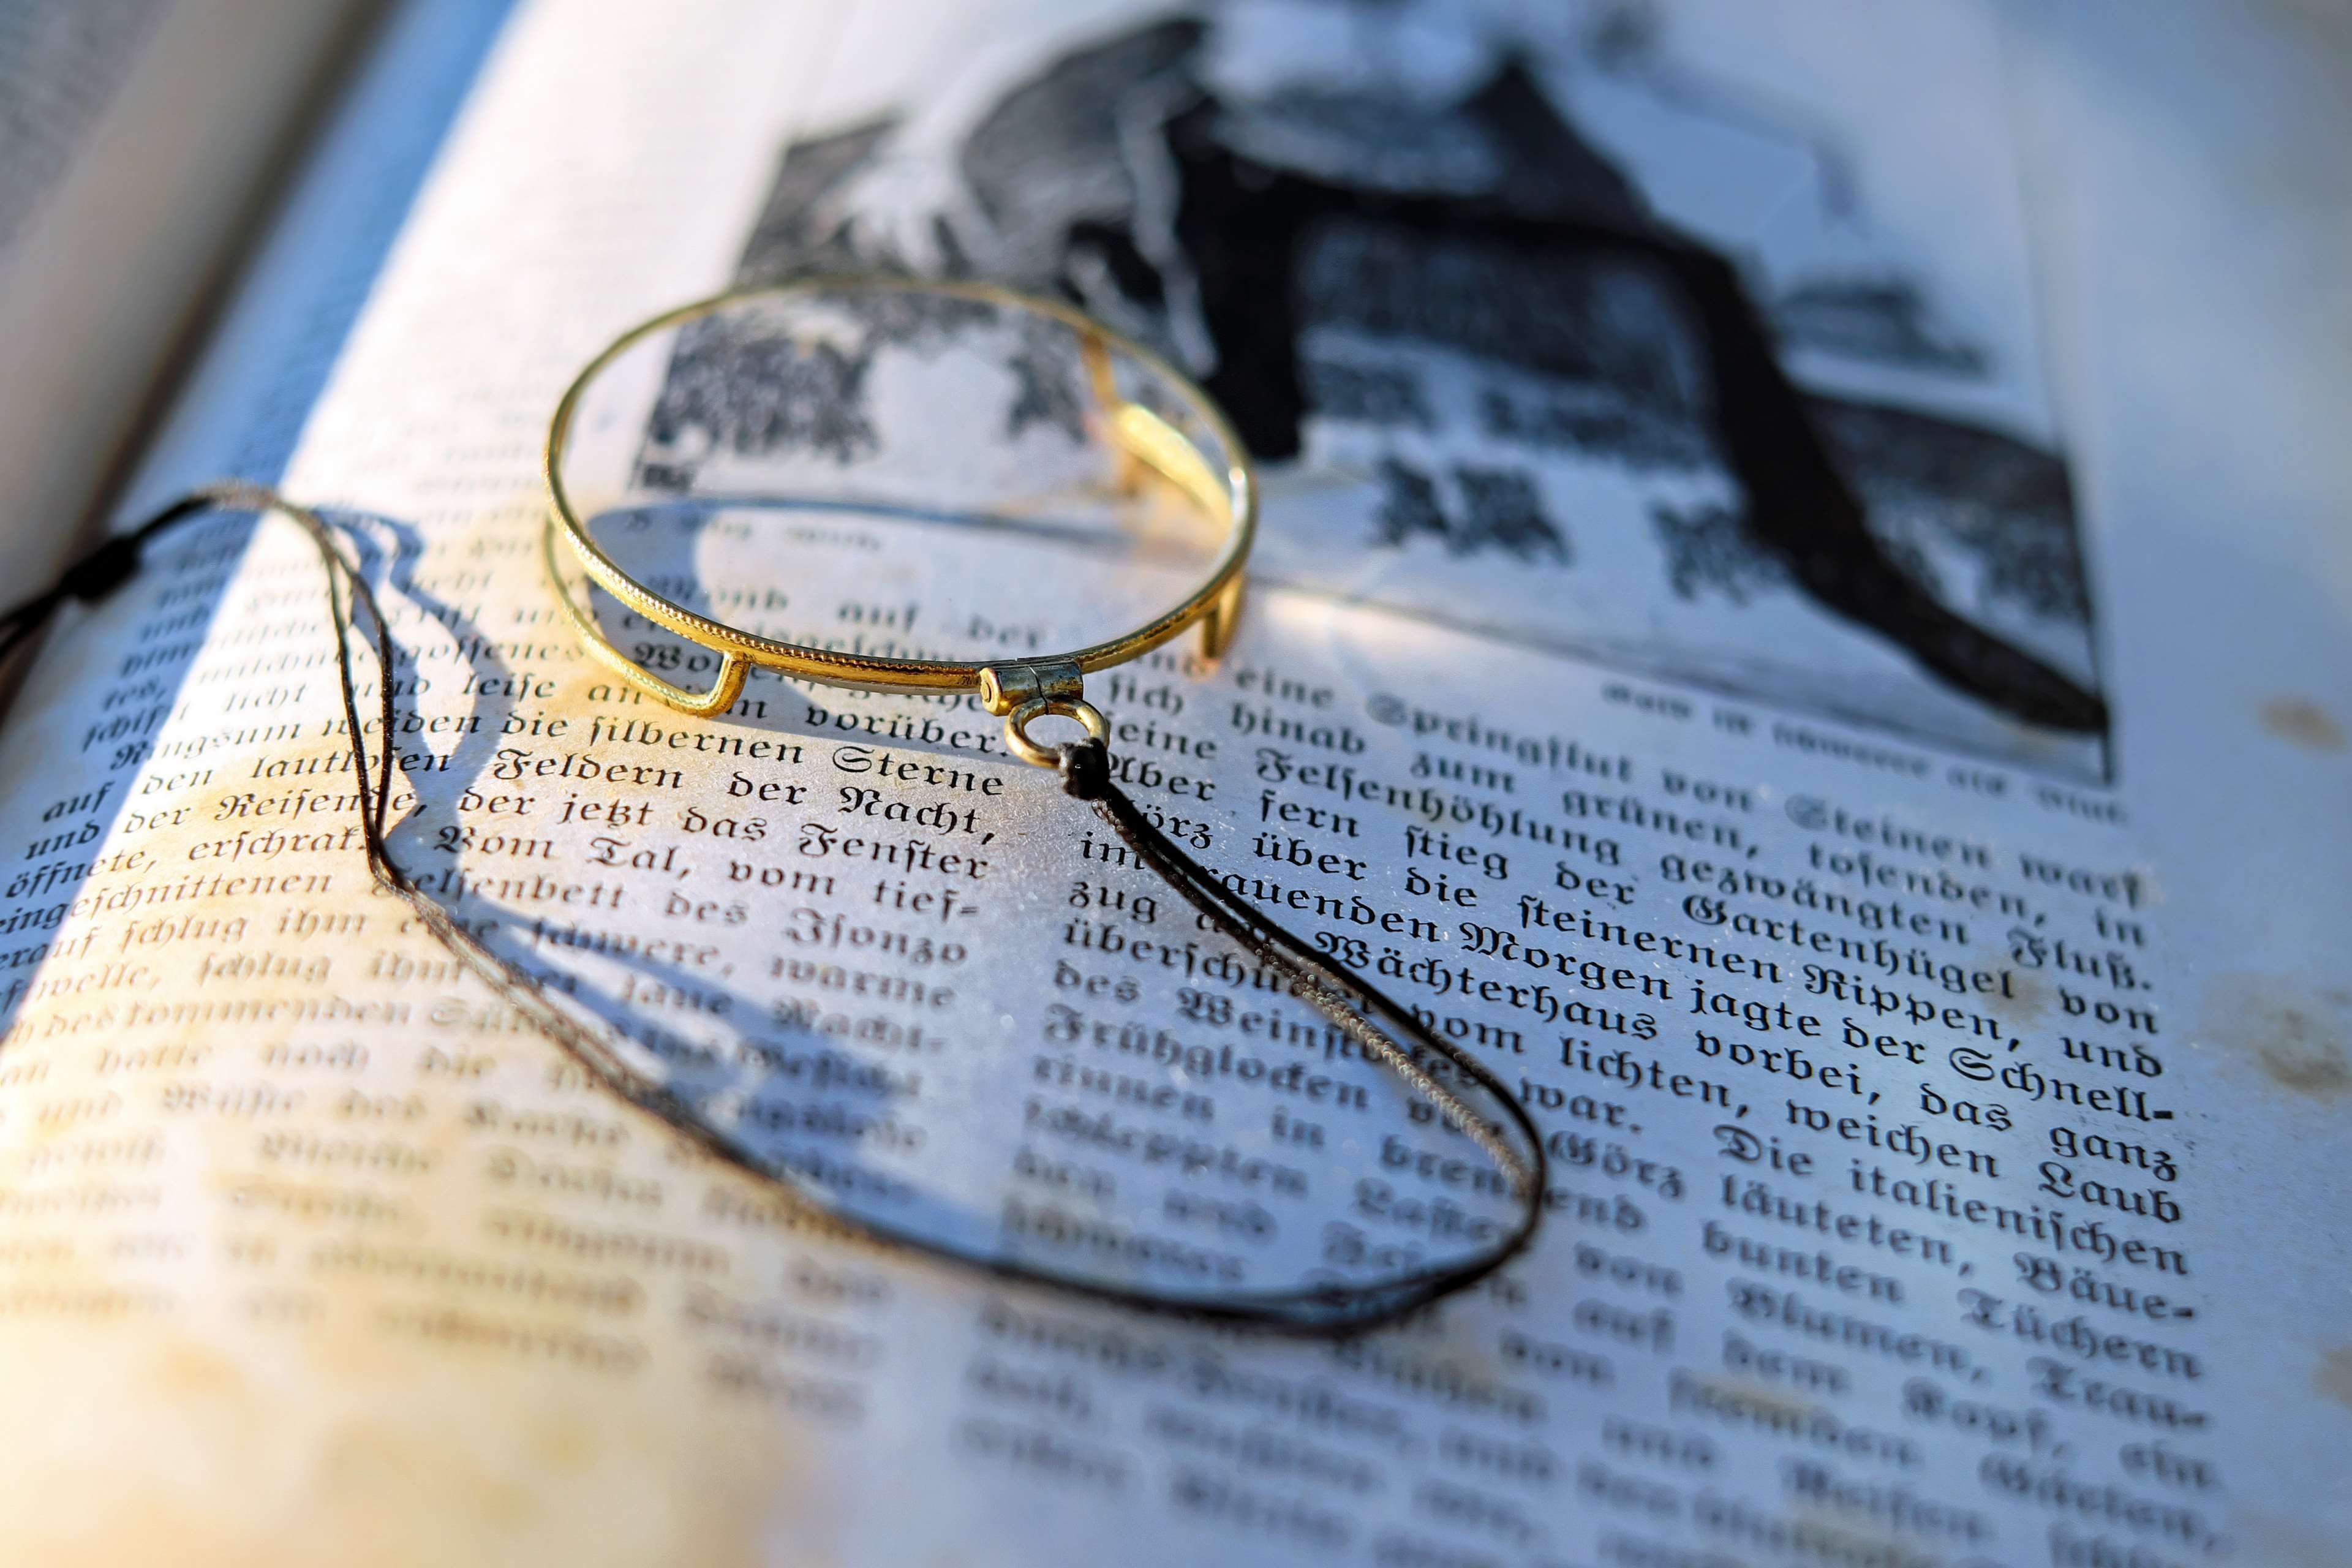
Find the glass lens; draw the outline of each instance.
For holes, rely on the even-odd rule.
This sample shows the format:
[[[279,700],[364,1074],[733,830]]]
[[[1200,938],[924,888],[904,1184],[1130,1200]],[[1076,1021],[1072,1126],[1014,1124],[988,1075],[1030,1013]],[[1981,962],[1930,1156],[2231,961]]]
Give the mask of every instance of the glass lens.
[[[1090,363],[1079,331],[1061,318],[995,300],[908,289],[845,287],[750,298],[644,336],[610,361],[583,390],[559,467],[569,498],[595,541],[637,581],[712,619],[781,641],[885,658],[980,660],[1060,654],[1114,638],[1183,602],[1210,574],[1230,531],[1171,484],[1119,458],[1101,395],[1151,409],[1189,437],[1221,477],[1228,455],[1167,375],[1117,346]],[[599,620],[625,652],[662,640],[600,598]]]

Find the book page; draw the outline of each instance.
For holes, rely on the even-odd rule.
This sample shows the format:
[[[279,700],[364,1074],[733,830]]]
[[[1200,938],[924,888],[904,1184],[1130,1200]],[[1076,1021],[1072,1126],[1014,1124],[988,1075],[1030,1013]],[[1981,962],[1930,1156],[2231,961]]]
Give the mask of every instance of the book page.
[[[999,1285],[880,1248],[633,1110],[368,888],[316,560],[279,525],[190,533],[112,602],[61,629],[1,742],[7,1025],[0,1042],[0,1357],[11,1405],[0,1536],[19,1560],[576,1563],[2190,1563],[2226,1553],[2249,1496],[2325,1552],[2333,1524],[2256,1465],[2327,1419],[2326,1369],[2284,1409],[2239,1344],[2239,1298],[2284,1245],[2258,1218],[2294,1187],[2271,1136],[2321,1162],[2342,1131],[2294,1115],[2340,1089],[2342,1042],[2281,995],[2266,1047],[2217,1049],[2211,981],[2170,937],[2174,894],[2134,832],[2108,729],[2020,716],[2053,683],[2124,716],[2044,360],[1992,27],[1963,5],[1855,14],[1707,5],[1497,19],[1466,8],[666,5],[542,0],[509,22],[372,282],[332,193],[414,114],[393,66],[425,68],[454,5],[418,5],[258,274],[363,298],[281,476],[365,545],[402,650],[394,850],[427,889],[704,1115],[863,1217],[1115,1281],[1274,1287],[1462,1256],[1509,1215],[1467,1144],[1146,874],[973,704],[755,679],[709,721],[643,701],[577,646],[540,568],[544,419],[575,369],[622,329],[685,299],[814,268],[966,271],[1072,296],[1201,375],[1265,460],[1265,540],[1238,642],[1213,666],[1183,642],[1089,680],[1137,801],[1221,877],[1491,1065],[1538,1116],[1552,1166],[1537,1248],[1476,1289],[1391,1329],[1332,1343],[1282,1342]],[[1055,648],[1081,613],[1158,581],[1055,531],[1095,471],[1064,365],[1018,337],[996,380],[924,404],[955,319],[873,317],[824,343],[847,429],[938,423],[936,484],[1024,481],[1027,531],[963,531],[877,500],[689,530],[610,518],[682,594],[778,637],[878,653]],[[1730,256],[1867,516],[1848,565],[1906,584],[1910,618],[1872,623],[1754,527],[1706,421],[1706,327],[1657,272],[1580,245],[1594,216],[1684,233]],[[292,292],[249,299],[142,492],[278,447]],[[709,366],[681,352],[640,385],[646,458],[681,498],[726,491],[750,466],[821,473],[842,427],[778,418],[748,444],[688,395]],[[605,605],[607,627],[652,668],[692,684],[709,665]],[[1944,659],[1923,628],[1958,624],[1978,658]]]
[[[0,567],[28,581],[56,570],[191,322],[256,210],[259,185],[336,47],[363,9],[353,0],[76,0],[71,5],[20,0],[0,9],[0,339],[8,344],[9,374],[0,394],[0,489],[10,500],[0,538]]]

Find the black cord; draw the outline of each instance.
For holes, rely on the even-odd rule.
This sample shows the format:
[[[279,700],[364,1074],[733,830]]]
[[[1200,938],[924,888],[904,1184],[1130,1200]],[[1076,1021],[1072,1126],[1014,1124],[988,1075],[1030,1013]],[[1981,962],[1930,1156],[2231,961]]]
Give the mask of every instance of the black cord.
[[[1368,982],[1303,942],[1231,890],[1155,827],[1111,779],[1107,751],[1098,741],[1064,747],[1060,762],[1066,793],[1091,804],[1130,848],[1209,921],[1250,952],[1437,1111],[1445,1126],[1466,1136],[1496,1164],[1521,1215],[1497,1241],[1466,1258],[1358,1282],[1323,1282],[1276,1291],[1204,1293],[1149,1289],[961,1247],[844,1208],[830,1190],[710,1124],[689,1101],[619,1055],[619,1031],[585,1023],[547,996],[535,975],[495,952],[414,880],[391,854],[385,825],[392,791],[395,650],[375,595],[324,517],[261,486],[232,481],[194,489],[75,563],[51,588],[0,616],[0,659],[36,633],[68,598],[96,602],[137,573],[146,542],[168,529],[213,510],[280,514],[304,529],[323,565],[365,856],[375,888],[406,904],[442,947],[611,1089],[721,1162],[784,1188],[797,1200],[852,1235],[1011,1284],[1038,1287],[1106,1304],[1207,1323],[1306,1337],[1339,1338],[1375,1328],[1476,1284],[1527,1250],[1543,1215],[1548,1163],[1539,1131],[1527,1110],[1491,1071]],[[362,612],[380,672],[376,720],[387,742],[372,759],[361,721],[352,641]],[[1488,1124],[1443,1079],[1453,1076],[1496,1100],[1508,1129]],[[1511,1147],[1510,1131],[1525,1142],[1525,1154]]]

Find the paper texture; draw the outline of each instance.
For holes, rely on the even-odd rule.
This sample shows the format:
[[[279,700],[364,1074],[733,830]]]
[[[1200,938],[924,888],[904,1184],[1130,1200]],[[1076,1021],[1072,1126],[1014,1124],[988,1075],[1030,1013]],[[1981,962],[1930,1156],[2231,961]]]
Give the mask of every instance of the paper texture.
[[[752,1120],[851,1206],[1128,1278],[1272,1281],[1458,1250],[1503,1212],[1450,1140],[1136,871],[975,707],[754,681],[736,712],[704,724],[624,697],[563,631],[538,565],[542,421],[574,367],[635,319],[793,258],[963,267],[1079,293],[1201,369],[1282,351],[1302,402],[1249,413],[1292,450],[1269,467],[1266,563],[1233,656],[1210,669],[1180,645],[1095,683],[1137,796],[1208,864],[1487,1058],[1538,1111],[1554,1160],[1547,1231],[1530,1258],[1417,1322],[1337,1346],[1272,1343],[987,1286],[862,1247],[625,1109],[366,889],[314,565],[290,531],[197,539],[57,642],[2,743],[11,1016],[0,1054],[0,1348],[12,1414],[0,1526],[13,1560],[1511,1563],[2203,1562],[2227,1550],[2237,1436],[2270,1418],[2233,1388],[2227,1291],[2269,1174],[2212,1166],[2204,1142],[2269,1085],[2309,1089],[2329,1058],[2284,1037],[2256,1082],[2196,1050],[2165,942],[2165,890],[2105,789],[2105,737],[2034,732],[1815,602],[1738,531],[1688,383],[1691,328],[1655,279],[1519,239],[1459,247],[1383,218],[1404,195],[1553,217],[1598,201],[1661,215],[1739,256],[1817,409],[1861,454],[1882,547],[1972,622],[2097,686],[2084,563],[2036,347],[2010,149],[1948,126],[2000,124],[1998,50],[1974,13],[1677,8],[1662,23],[1242,6],[1190,19],[1113,10],[636,6],[533,5],[509,23],[310,413],[283,484],[346,515],[376,551],[404,649],[400,856],[465,918],[680,1075],[724,1078],[709,1113]],[[954,595],[1022,607],[999,631],[1046,640],[1106,564],[845,516],[699,551],[686,563],[793,636],[926,642]],[[1200,204],[1285,179],[1314,194],[1286,341],[1232,336]],[[163,461],[221,464],[268,424],[268,310],[223,350],[247,425],[194,413]],[[297,214],[286,274],[333,276],[333,226]],[[1530,148],[1587,160],[1577,190],[1525,184]]]

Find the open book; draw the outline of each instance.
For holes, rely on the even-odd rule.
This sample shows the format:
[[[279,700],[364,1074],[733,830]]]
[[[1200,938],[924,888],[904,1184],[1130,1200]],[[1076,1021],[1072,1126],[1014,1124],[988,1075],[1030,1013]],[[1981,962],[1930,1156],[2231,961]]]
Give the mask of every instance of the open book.
[[[1552,1171],[1536,1249],[1473,1292],[1355,1339],[1290,1343],[1014,1289],[880,1250],[632,1110],[369,889],[318,565],[293,532],[228,519],[153,549],[146,574],[52,634],[0,730],[0,1557],[10,1563],[2048,1564],[2325,1563],[2352,1557],[2345,906],[2345,831],[2341,678],[2278,685],[2210,640],[2345,625],[2340,595],[2201,566],[2193,528],[2117,468],[2170,474],[2147,356],[2107,353],[2090,297],[2176,275],[2104,253],[2115,191],[2037,187],[2063,140],[2113,187],[2145,122],[2100,96],[2078,40],[1969,6],[976,4],[412,0],[368,33],[122,500],[124,513],[223,473],[275,483],[347,528],[388,606],[398,700],[395,854],[459,919],[649,1062],[725,1079],[709,1102],[851,1211],[1120,1280],[1291,1284],[1460,1254],[1506,1212],[1461,1140],[1137,868],[971,704],[754,681],[716,721],[660,710],[582,653],[540,564],[546,416],[576,367],[633,321],[717,289],[828,269],[972,275],[1070,300],[1182,363],[1220,397],[1263,464],[1267,505],[1239,641],[1213,664],[1178,644],[1093,682],[1128,787],[1202,862],[1494,1066],[1542,1124]],[[331,6],[180,3],[0,10],[0,41],[88,89],[0,157],[0,318],[46,345],[12,365],[0,422],[16,580],[44,579],[231,225],[344,24]],[[1071,608],[1126,580],[1097,556],[837,507],[679,551],[676,591],[794,639],[847,647],[1058,646]],[[1595,222],[1686,235],[1728,257],[1852,516],[1763,505],[1753,435],[1728,437],[1721,320],[1651,266],[1585,243]],[[941,428],[1044,485],[1085,446],[1050,369],[1023,361],[998,402],[951,400]],[[689,497],[731,458],[823,466],[824,433],[698,429],[689,413],[649,424],[640,471]],[[924,328],[879,321],[837,356],[824,395],[850,426],[886,416]],[[605,605],[615,637],[663,670],[696,658]],[[2273,511],[2343,490],[2315,443]],[[234,77],[173,31],[232,13]],[[2287,560],[2342,562],[2284,524],[2250,524]],[[2341,402],[2342,363],[2280,374]],[[215,133],[172,129],[194,82]]]
[[[0,492],[10,496],[12,519],[0,550],[0,570],[13,582],[36,582],[57,569],[83,514],[137,436],[176,351],[254,225],[305,108],[322,89],[367,9],[355,0],[96,0],[85,5],[12,5],[0,13],[0,342],[6,343],[10,370],[0,394]]]

